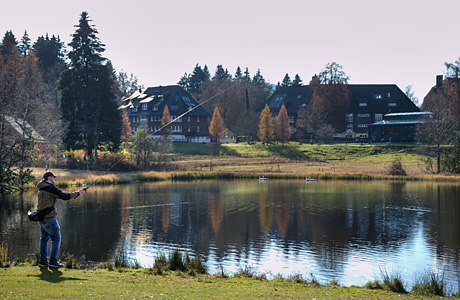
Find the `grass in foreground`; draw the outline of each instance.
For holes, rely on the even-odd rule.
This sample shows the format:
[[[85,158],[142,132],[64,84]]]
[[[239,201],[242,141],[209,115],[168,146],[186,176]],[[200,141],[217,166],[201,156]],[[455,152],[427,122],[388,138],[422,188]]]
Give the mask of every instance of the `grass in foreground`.
[[[266,299],[349,299],[353,298],[374,299],[415,299],[415,296],[394,293],[386,290],[373,290],[360,287],[341,287],[335,283],[328,285],[320,285],[307,281],[291,279],[287,280],[281,279],[268,280],[261,278],[242,276],[229,277],[217,275],[203,275],[189,276],[179,272],[169,272],[162,275],[154,275],[147,269],[121,269],[117,271],[111,271],[104,269],[85,270],[40,268],[35,266],[14,266],[0,270],[0,298],[5,299],[146,299],[182,299],[186,298],[195,299]]]

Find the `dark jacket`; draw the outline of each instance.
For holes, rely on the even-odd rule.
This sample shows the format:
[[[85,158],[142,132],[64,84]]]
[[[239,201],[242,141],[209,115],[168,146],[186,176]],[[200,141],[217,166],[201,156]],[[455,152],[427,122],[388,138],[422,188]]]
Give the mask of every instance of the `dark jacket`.
[[[76,198],[79,194],[79,192],[67,193],[62,191],[57,188],[52,184],[43,180],[36,185],[39,190],[38,195],[38,204],[37,209],[42,210],[46,208],[55,206],[57,199],[68,200]],[[57,213],[56,208],[44,217],[47,218],[56,217]]]

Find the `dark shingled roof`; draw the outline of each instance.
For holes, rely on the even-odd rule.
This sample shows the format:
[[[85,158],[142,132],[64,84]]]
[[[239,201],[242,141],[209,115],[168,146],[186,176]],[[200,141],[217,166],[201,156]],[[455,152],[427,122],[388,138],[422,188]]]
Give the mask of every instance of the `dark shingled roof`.
[[[417,112],[421,110],[394,84],[349,84],[348,88],[350,92],[350,103],[348,113],[382,113],[384,114],[394,112]],[[311,99],[314,91],[308,86],[291,86],[281,88],[272,95],[266,102],[269,106],[270,110],[274,113],[278,112],[282,103],[284,103],[288,114],[296,114],[302,104],[307,104]],[[395,103],[395,106],[389,103]],[[366,103],[366,105],[360,104],[361,103]]]
[[[120,108],[139,107],[144,103],[148,103],[149,107],[158,106],[158,110],[154,111],[150,109],[146,111],[140,109],[136,112],[132,112],[133,115],[162,115],[164,110],[165,104],[167,104],[171,115],[180,115],[189,110],[190,107],[196,108],[187,114],[191,116],[203,116],[210,117],[211,115],[201,106],[198,107],[199,104],[196,98],[178,85],[171,85],[169,86],[149,87],[140,92],[136,92],[132,95],[122,100],[123,104]]]

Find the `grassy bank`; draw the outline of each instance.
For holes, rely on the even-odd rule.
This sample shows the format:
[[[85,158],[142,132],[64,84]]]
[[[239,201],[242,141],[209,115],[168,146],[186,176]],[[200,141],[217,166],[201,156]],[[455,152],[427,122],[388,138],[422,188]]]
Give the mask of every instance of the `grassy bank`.
[[[112,271],[105,269],[77,270],[73,269],[55,269],[41,268],[34,266],[8,267],[0,270],[0,298],[5,299],[186,299],[279,299],[349,299],[353,298],[372,299],[431,299],[432,297],[415,296],[410,294],[400,294],[385,290],[360,287],[342,287],[337,284],[321,285],[313,281],[308,281],[297,278],[268,280],[259,277],[237,276],[230,277],[217,275],[202,275],[190,276],[180,272],[172,272],[162,275],[154,275],[147,269],[123,269]]]
[[[152,171],[136,172],[111,172],[101,177],[102,171],[52,169],[59,176],[57,183],[60,187],[73,186],[83,186],[94,183],[101,184],[118,184],[139,181],[183,180],[218,179],[256,179],[262,175],[270,179],[302,179],[308,176],[318,179],[363,180],[408,180],[460,182],[460,177],[447,174],[437,175],[428,173],[423,162],[428,158],[420,153],[420,146],[414,145],[400,145],[338,144],[326,145],[290,143],[284,146],[280,145],[274,145],[266,146],[261,144],[251,145],[246,143],[217,145],[192,144],[188,143],[175,143],[174,169],[181,171],[169,172],[156,172]],[[400,160],[408,176],[391,176],[387,174],[391,165],[396,160]],[[44,169],[35,168],[33,174],[38,180],[43,175]],[[35,184],[31,184],[26,188],[33,188]]]

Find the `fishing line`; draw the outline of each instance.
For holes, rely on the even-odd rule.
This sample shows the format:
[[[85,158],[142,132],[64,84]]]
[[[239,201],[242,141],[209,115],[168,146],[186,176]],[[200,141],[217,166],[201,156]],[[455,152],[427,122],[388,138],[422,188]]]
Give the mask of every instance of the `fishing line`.
[[[238,82],[225,89],[211,97],[189,110],[175,118],[152,133],[143,139],[140,140],[141,142],[149,138],[169,125],[179,119],[201,106],[232,88],[242,83],[241,78]],[[121,157],[120,159],[113,164],[102,174],[98,177],[84,189],[86,191],[89,187],[93,185],[101,178],[106,174],[114,167],[124,159],[124,157]]]

